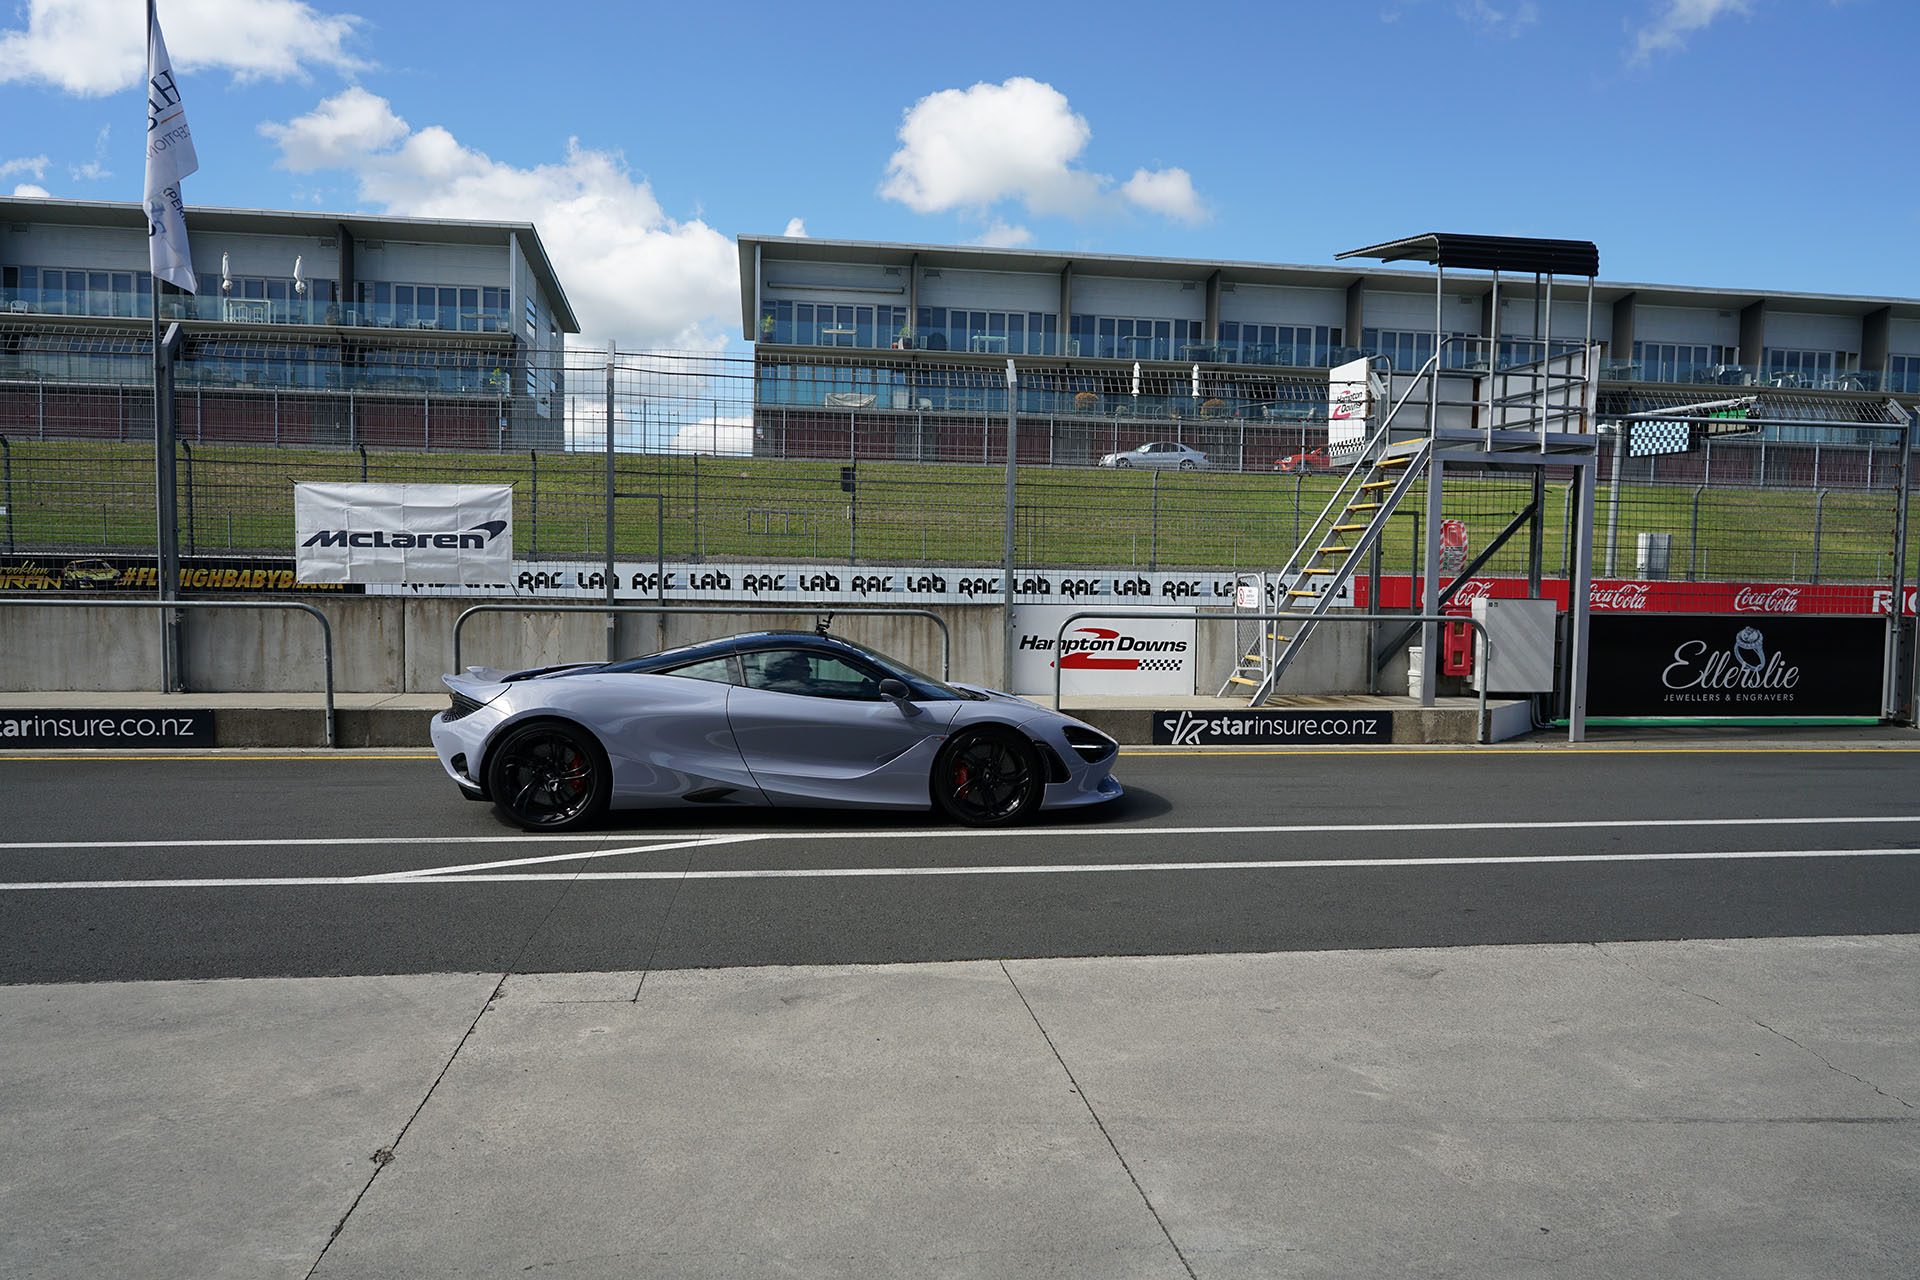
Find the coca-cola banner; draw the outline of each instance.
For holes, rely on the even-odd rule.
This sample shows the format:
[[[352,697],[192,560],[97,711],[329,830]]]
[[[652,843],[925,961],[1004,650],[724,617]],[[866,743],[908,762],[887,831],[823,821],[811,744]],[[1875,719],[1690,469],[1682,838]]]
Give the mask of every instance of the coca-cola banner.
[[[1588,713],[1597,717],[1878,717],[1882,711],[1882,655],[1887,633],[1886,622],[1873,618],[1595,613],[1592,618]]]
[[[1758,614],[1765,615],[1850,614],[1886,614],[1891,610],[1892,594],[1890,587],[1867,584],[1795,584],[1713,581],[1595,579],[1590,583],[1589,604],[1593,612]],[[1449,600],[1444,612],[1470,614],[1473,600],[1481,598],[1526,598],[1526,578],[1483,576],[1467,580]],[[1415,580],[1405,575],[1382,576],[1380,608],[1406,609],[1416,594]],[[1568,598],[1568,582],[1563,578],[1545,578],[1540,593],[1565,610]],[[1904,613],[1915,613],[1916,591],[1911,587],[1904,594]],[[1366,579],[1356,579],[1356,598],[1365,604]]]

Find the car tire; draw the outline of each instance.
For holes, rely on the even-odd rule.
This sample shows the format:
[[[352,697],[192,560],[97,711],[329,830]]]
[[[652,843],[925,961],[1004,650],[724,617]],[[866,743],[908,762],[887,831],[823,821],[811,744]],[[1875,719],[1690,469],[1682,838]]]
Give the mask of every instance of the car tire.
[[[937,756],[931,778],[931,790],[936,808],[947,816],[968,826],[989,827],[1017,825],[1030,817],[1040,806],[1046,783],[1045,770],[1038,751],[1021,734],[1005,729],[987,727],[967,730],[953,736]]]
[[[1183,471],[1192,471],[1196,469],[1197,464],[1191,459],[1182,459],[1178,465],[1179,469]]]
[[[1129,459],[1121,458],[1115,461],[1114,466],[1117,468],[1131,468],[1132,464]]]
[[[611,791],[611,771],[603,748],[594,736],[576,724],[558,720],[534,720],[512,726],[492,749],[487,763],[488,791],[501,813],[514,824],[530,831],[576,831],[596,823],[607,810]]]

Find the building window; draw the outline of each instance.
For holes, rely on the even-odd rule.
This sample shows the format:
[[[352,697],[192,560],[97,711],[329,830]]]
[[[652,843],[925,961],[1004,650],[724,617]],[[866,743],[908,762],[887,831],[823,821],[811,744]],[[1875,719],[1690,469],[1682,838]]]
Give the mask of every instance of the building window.
[[[1920,355],[1892,355],[1889,360],[1888,391],[1913,394],[1920,393]]]
[[[1856,353],[1843,352],[1768,348],[1763,353],[1764,380],[1773,386],[1832,388],[1857,369],[1858,357]]]
[[[1254,324],[1250,322],[1223,322],[1220,327],[1220,346],[1223,358],[1241,363],[1295,367],[1327,367],[1334,363],[1342,342],[1343,332],[1339,327]]]
[[[1736,375],[1731,372],[1738,363],[1737,350],[1723,345],[1640,342],[1633,343],[1633,375],[1639,381],[1685,383],[1715,382]]]

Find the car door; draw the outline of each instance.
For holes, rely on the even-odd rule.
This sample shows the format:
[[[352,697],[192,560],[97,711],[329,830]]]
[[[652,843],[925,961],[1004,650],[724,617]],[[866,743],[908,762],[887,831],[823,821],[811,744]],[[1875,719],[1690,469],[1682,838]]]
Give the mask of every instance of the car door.
[[[801,805],[843,803],[908,808],[927,808],[930,767],[959,703],[927,701],[897,704],[878,693],[881,673],[839,652],[798,646],[740,653],[744,684],[730,689],[727,708],[734,738],[758,785],[776,802]]]

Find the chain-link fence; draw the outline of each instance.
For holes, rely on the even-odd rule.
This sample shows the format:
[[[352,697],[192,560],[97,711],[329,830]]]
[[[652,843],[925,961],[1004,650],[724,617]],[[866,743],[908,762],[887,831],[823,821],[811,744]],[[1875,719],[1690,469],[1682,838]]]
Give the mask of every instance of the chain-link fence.
[[[907,359],[754,361],[747,357],[573,349],[543,364],[503,337],[370,349],[208,338],[189,342],[177,379],[182,552],[290,553],[293,485],[301,481],[471,482],[514,486],[516,555],[526,560],[603,558],[608,426],[615,442],[616,554],[622,559],[956,566],[998,564],[1006,525],[1003,472],[1010,407],[1017,416],[1021,470],[1013,522],[1017,560],[1025,567],[1272,569],[1284,563],[1334,488],[1325,452],[1325,382],[1251,371],[1024,368],[1010,391],[1003,366]],[[1909,476],[1897,431],[1812,422],[1793,439],[1718,438],[1669,457],[1600,457],[1594,568],[1598,577],[1825,583],[1887,582],[1893,568],[1897,489]],[[0,540],[11,553],[149,552],[156,539],[146,335],[134,332],[65,338],[0,329]],[[1449,474],[1443,518],[1460,524],[1461,560],[1476,558],[1534,501],[1525,473]],[[1541,559],[1548,574],[1564,574],[1570,554],[1568,485],[1560,475],[1545,484]],[[1417,488],[1381,544],[1386,574],[1416,572],[1426,504]],[[1524,573],[1531,532],[1522,528],[1484,562],[1483,573]]]

